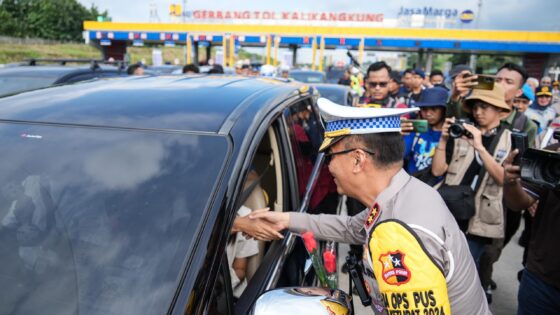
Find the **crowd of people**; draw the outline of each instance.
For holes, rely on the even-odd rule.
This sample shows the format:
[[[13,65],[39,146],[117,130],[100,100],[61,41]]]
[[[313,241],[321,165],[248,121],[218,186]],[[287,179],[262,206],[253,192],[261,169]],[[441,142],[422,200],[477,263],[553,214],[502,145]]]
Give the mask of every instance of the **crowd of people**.
[[[502,250],[519,228],[521,219],[525,218],[525,229],[519,242],[525,248],[523,257],[518,257],[525,267],[517,276],[520,281],[529,278],[524,274],[530,274],[534,285],[530,287],[522,283],[519,298],[519,314],[537,314],[536,310],[543,311],[539,314],[553,314],[558,308],[560,284],[558,280],[558,263],[552,268],[552,262],[558,262],[557,254],[549,253],[545,256],[542,251],[543,245],[536,245],[540,253],[532,253],[532,245],[546,233],[552,238],[551,230],[545,231],[534,226],[546,224],[541,220],[534,220],[541,195],[533,194],[512,206],[508,199],[521,193],[507,194],[514,189],[505,182],[507,159],[512,150],[510,132],[524,132],[527,136],[529,147],[543,148],[556,141],[544,135],[560,127],[560,111],[559,82],[545,76],[539,81],[528,77],[527,72],[522,66],[512,63],[508,63],[499,68],[493,77],[494,85],[485,89],[479,86],[478,76],[466,65],[456,65],[449,73],[447,79],[440,70],[432,70],[428,77],[422,69],[407,69],[401,74],[394,71],[384,62],[376,62],[368,68],[364,81],[365,92],[360,101],[361,107],[398,108],[420,107],[419,113],[406,115],[402,124],[405,145],[404,168],[408,173],[437,188],[467,239],[488,303],[492,303],[492,292],[499,285],[492,279],[493,265],[499,258]],[[516,178],[519,184],[519,166],[513,166],[518,173],[508,176]],[[426,130],[417,130],[422,120],[427,124]],[[552,209],[546,209],[539,207],[550,218]],[[399,85],[398,93],[394,93],[391,83]],[[527,296],[539,296],[539,303]],[[558,199],[557,190],[549,193]],[[456,127],[461,127],[462,134],[457,134]],[[558,207],[549,203],[548,208]],[[549,222],[558,222],[557,217]]]

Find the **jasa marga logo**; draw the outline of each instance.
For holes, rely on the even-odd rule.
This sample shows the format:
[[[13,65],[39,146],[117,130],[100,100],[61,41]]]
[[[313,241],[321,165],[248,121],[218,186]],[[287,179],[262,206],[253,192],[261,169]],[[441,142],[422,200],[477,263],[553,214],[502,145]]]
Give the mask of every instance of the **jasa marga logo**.
[[[398,17],[402,16],[419,15],[423,15],[427,17],[437,17],[442,16],[448,19],[457,17],[460,12],[456,9],[442,8],[426,7],[408,8],[401,6],[398,14],[397,15]]]

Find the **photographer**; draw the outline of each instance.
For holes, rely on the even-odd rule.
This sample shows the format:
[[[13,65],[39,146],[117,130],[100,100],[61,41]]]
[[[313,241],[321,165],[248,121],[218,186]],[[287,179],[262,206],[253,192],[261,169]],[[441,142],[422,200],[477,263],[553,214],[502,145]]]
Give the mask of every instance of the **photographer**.
[[[509,114],[511,110],[504,100],[504,92],[500,85],[496,84],[492,90],[483,90],[475,89],[465,100],[463,104],[463,110],[472,114],[475,120],[476,126],[467,123],[455,124],[455,118],[447,118],[442,130],[442,134],[433,159],[432,172],[433,176],[441,176],[447,172],[443,185],[440,189],[440,193],[457,220],[462,230],[466,232],[470,250],[477,266],[485,246],[494,239],[503,238],[504,234],[504,218],[502,201],[504,169],[501,164],[508,154],[511,145],[510,132],[500,121]],[[450,198],[457,198],[453,205]]]
[[[560,190],[540,187],[535,184],[520,179],[520,167],[511,164],[518,152],[514,150],[508,157],[504,163],[505,170],[504,179],[504,201],[509,208],[520,211],[529,207],[538,201],[538,205],[534,214],[532,230],[529,242],[529,249],[525,269],[522,274],[518,295],[518,315],[533,314],[557,314],[560,307],[560,256],[557,243],[560,238]],[[560,144],[557,143],[546,148],[560,155]]]

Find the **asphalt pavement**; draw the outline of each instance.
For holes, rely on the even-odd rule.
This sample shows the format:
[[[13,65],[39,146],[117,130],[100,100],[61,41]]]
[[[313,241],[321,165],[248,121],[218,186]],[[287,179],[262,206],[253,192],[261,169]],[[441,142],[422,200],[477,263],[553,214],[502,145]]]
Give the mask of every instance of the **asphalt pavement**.
[[[519,284],[517,277],[518,271],[522,269],[521,260],[522,260],[523,248],[518,245],[518,240],[523,228],[523,222],[517,233],[504,249],[499,261],[494,264],[493,280],[497,283],[497,288],[492,293],[493,303],[489,306],[494,315],[513,315],[517,313],[517,295]],[[339,270],[339,286],[344,292],[348,291],[348,279],[347,275],[340,272],[340,267],[344,262],[347,253],[350,247],[346,244],[339,244],[338,264]],[[362,306],[358,295],[353,295],[354,300],[355,314],[360,315],[373,314],[371,308]],[[346,213],[345,203],[342,203],[342,213]]]

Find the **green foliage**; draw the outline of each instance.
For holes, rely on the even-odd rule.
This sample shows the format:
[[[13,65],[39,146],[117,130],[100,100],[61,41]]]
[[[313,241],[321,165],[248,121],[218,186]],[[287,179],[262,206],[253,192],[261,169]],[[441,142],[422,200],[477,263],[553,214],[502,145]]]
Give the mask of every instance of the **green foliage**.
[[[0,34],[8,36],[34,38],[39,38],[68,41],[77,41],[82,40],[83,20],[96,20],[98,15],[108,17],[108,11],[101,12],[94,6],[88,9],[75,0],[51,0],[47,1],[39,0],[0,0]]]

